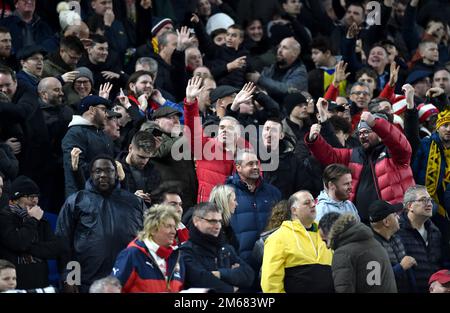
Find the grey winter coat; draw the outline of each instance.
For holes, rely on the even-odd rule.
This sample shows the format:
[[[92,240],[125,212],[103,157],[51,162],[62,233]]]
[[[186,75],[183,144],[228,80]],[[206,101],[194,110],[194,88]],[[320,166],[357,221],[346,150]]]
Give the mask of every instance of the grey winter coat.
[[[397,289],[394,275],[387,252],[374,237],[372,230],[361,222],[357,222],[354,216],[349,214],[343,214],[335,223],[331,229],[329,234],[330,242],[330,246],[334,251],[332,265],[332,269],[335,291],[339,293],[397,293]]]

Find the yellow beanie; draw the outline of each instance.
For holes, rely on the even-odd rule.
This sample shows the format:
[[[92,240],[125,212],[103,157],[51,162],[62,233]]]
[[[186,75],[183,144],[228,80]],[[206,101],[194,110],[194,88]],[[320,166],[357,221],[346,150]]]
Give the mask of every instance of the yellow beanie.
[[[436,129],[438,129],[442,126],[448,123],[450,123],[450,111],[448,110],[446,110],[440,113],[439,112],[438,118],[436,124]]]

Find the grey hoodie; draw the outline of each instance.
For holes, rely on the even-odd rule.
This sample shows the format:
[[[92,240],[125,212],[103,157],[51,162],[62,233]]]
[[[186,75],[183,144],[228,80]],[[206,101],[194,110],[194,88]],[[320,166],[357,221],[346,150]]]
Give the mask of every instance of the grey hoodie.
[[[358,212],[355,206],[352,202],[348,200],[344,201],[338,201],[331,199],[325,190],[322,190],[317,199],[318,201],[316,207],[316,221],[319,222],[322,217],[326,214],[330,212],[336,212],[341,214],[348,213],[354,215],[359,222],[360,218]]]

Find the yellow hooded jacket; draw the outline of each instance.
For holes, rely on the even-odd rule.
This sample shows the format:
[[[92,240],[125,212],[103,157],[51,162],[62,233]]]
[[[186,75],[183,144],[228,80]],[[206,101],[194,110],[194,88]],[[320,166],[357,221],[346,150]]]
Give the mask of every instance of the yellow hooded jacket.
[[[332,260],[332,254],[331,250],[327,248],[325,243],[321,238],[317,229],[317,223],[313,223],[313,228],[317,231],[307,231],[305,227],[301,224],[299,220],[293,221],[284,221],[278,230],[276,231],[267,238],[264,245],[264,252],[261,277],[261,286],[264,293],[282,293],[286,292],[284,283],[285,279],[285,268],[301,267],[303,265],[320,265],[331,266]]]

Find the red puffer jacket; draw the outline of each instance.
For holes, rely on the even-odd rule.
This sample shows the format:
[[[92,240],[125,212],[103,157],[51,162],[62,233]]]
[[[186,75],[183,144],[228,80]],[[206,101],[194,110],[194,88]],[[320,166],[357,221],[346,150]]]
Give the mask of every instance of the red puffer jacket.
[[[199,116],[198,102],[191,103],[187,103],[185,98],[184,112],[185,120],[185,129],[184,134],[187,138],[191,148],[192,154],[196,161],[196,168],[198,183],[198,192],[197,203],[201,202],[208,201],[211,190],[218,184],[224,184],[226,179],[235,172],[234,154],[224,150],[224,146],[216,138],[212,138],[204,135]],[[251,148],[250,144],[242,138],[239,138],[237,144],[237,149]]]
[[[377,192],[380,198],[391,203],[399,203],[403,201],[403,196],[407,188],[415,184],[410,164],[412,149],[407,139],[399,129],[384,119],[375,119],[375,125],[371,128],[381,139],[385,145],[377,160],[372,161],[375,175]],[[362,147],[351,149],[341,149],[333,148],[319,135],[317,139],[312,142],[308,142],[309,132],[305,136],[305,142],[308,146],[314,155],[322,164],[327,165],[334,163],[339,163],[348,166],[352,171],[352,192],[350,200],[354,201],[355,196],[363,166],[363,159],[364,151]]]

